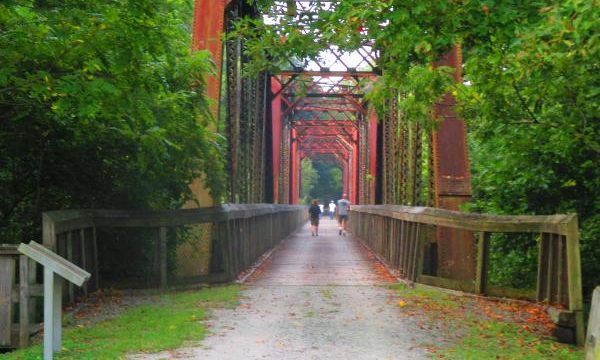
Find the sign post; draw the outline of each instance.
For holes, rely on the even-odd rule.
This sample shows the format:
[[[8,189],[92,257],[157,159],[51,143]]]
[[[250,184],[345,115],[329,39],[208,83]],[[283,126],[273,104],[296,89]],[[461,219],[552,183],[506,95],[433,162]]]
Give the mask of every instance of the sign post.
[[[44,347],[43,356],[44,360],[52,360],[54,352],[60,352],[62,345],[62,288],[63,278],[80,287],[89,280],[91,274],[41,245],[33,241],[28,244],[21,243],[17,249],[21,253],[25,255],[44,266]]]

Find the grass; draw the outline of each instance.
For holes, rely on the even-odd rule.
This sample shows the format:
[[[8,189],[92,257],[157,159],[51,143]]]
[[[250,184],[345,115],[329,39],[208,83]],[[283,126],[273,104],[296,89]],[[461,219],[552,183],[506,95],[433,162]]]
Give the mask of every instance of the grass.
[[[333,297],[333,292],[331,288],[324,288],[326,289],[321,289],[320,292],[324,299],[331,300]]]
[[[464,324],[469,328],[469,333],[455,345],[441,350],[437,353],[446,359],[517,359],[530,360],[549,359],[579,360],[584,357],[582,349],[555,342],[549,339],[541,338],[530,332],[524,330],[514,324],[500,321],[480,321],[469,319]]]
[[[153,353],[180,347],[185,341],[201,341],[207,332],[203,321],[209,314],[210,308],[221,307],[233,308],[238,304],[239,286],[223,286],[191,291],[164,294],[158,297],[156,303],[137,306],[127,310],[115,317],[98,323],[89,327],[73,327],[64,329],[63,338],[63,350],[55,355],[55,359],[123,359],[128,353]],[[42,345],[37,345],[0,356],[0,360],[32,360],[42,359]]]
[[[545,328],[544,320],[545,314],[536,313],[535,308],[520,304],[503,304],[487,300],[453,295],[437,289],[417,286],[414,290],[400,284],[391,286],[400,297],[398,304],[407,316],[422,316],[428,324],[424,327],[430,329],[439,328],[438,332],[443,335],[441,340],[434,344],[424,344],[433,358],[464,360],[474,359],[516,359],[533,360],[552,359],[572,360],[584,358],[583,349],[556,342],[538,330]],[[537,315],[529,319],[526,317],[532,313]]]
[[[304,317],[309,318],[315,317],[317,314],[314,310],[310,310],[305,313]]]

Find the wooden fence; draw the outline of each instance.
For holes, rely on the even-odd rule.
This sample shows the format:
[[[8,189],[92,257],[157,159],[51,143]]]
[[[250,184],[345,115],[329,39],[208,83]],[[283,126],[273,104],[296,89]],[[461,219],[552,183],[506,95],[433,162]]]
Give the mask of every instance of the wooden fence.
[[[42,324],[36,324],[36,297],[41,297],[43,293],[42,285],[36,283],[36,264],[28,258],[17,251],[16,245],[0,245],[0,348],[26,347],[29,343],[30,335],[41,330]]]
[[[98,255],[98,231],[102,228],[131,228],[154,229],[158,235],[148,241],[154,241],[155,260],[160,286],[165,287],[169,281],[178,279],[168,279],[167,266],[167,229],[200,224],[213,224],[210,265],[213,272],[209,279],[220,281],[232,280],[240,272],[248,267],[264,253],[305,222],[305,206],[259,204],[233,204],[210,208],[184,209],[152,211],[97,210],[74,210],[47,212],[43,214],[43,244],[92,274],[88,286],[83,288],[83,293],[101,286]],[[66,301],[72,301],[75,295],[71,286]]]
[[[568,309],[575,322],[575,337],[578,344],[584,344],[583,308],[580,255],[578,235],[578,221],[576,215],[529,216],[499,216],[464,213],[434,208],[386,205],[352,206],[350,225],[354,235],[358,237],[387,262],[389,266],[398,271],[400,276],[411,281],[484,295],[508,297],[524,297],[538,301],[542,301]],[[529,295],[525,292],[519,290],[493,287],[488,282],[489,254],[491,233],[528,233],[539,234],[539,253],[537,267],[537,280],[535,292]],[[428,248],[433,244],[444,241],[444,239],[435,239],[438,227],[449,228],[472,232],[477,255],[473,262],[475,277],[469,281],[453,279],[452,276],[440,277],[435,272],[437,257]],[[465,261],[458,258],[454,261]]]
[[[153,242],[155,267],[158,271],[159,285],[164,287],[178,279],[169,277],[167,269],[167,243],[168,229],[200,224],[213,224],[210,267],[214,272],[201,280],[206,281],[229,281],[253,264],[260,256],[277,244],[306,221],[306,210],[304,206],[257,204],[236,204],[210,208],[150,211],[98,210],[71,210],[47,212],[43,214],[43,244],[93,275],[81,291],[82,295],[99,288],[102,284],[100,277],[99,242],[98,231],[104,228],[130,228],[153,229],[157,234],[147,240]],[[35,298],[43,295],[42,285],[36,283],[36,264],[17,252],[15,245],[0,246],[0,347],[22,347],[28,345],[30,334],[40,330],[42,324],[31,325],[35,320]],[[70,283],[64,299],[67,303],[73,302],[78,294]]]

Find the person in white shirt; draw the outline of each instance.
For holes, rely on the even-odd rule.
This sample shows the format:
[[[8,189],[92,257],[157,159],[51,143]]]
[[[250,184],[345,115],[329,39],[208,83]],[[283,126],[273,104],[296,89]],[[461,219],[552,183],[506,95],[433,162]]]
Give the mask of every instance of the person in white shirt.
[[[336,206],[333,200],[332,199],[328,205],[330,218],[332,220],[333,220],[336,207]]]

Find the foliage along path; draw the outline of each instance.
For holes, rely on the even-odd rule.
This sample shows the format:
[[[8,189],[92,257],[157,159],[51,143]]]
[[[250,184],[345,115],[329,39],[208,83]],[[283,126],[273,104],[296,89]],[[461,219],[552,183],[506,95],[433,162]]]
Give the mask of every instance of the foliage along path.
[[[538,334],[548,333],[550,324],[541,306],[509,303],[495,303],[488,300],[463,297],[425,289],[410,289],[394,284],[395,278],[357,241],[350,236],[338,235],[335,221],[323,218],[319,237],[312,237],[307,226],[289,238],[250,277],[242,293],[240,305],[234,310],[215,310],[215,319],[208,325],[212,333],[200,346],[195,345],[163,353],[134,355],[129,358],[138,360],[179,359],[419,359],[434,357],[447,358],[485,358],[485,351],[493,350],[493,358],[522,358],[525,354],[534,358],[577,358],[577,351],[540,338]],[[480,346],[470,346],[467,352],[452,348],[459,341],[471,341]]]

